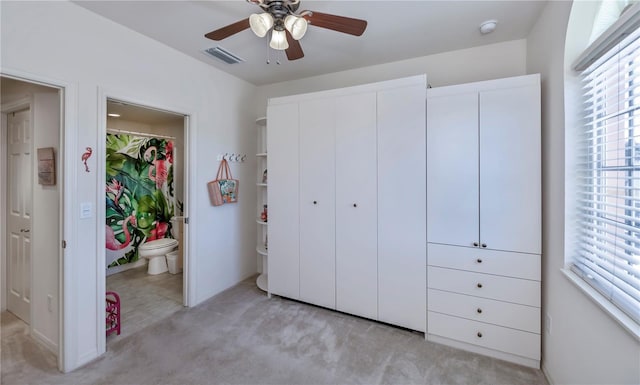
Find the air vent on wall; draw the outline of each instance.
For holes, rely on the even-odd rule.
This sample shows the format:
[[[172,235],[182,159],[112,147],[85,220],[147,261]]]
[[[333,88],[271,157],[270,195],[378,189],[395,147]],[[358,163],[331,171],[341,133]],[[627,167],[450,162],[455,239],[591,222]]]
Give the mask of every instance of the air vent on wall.
[[[206,49],[204,52],[213,57],[223,61],[228,64],[235,64],[246,61],[245,60],[219,46],[217,46],[212,48]]]

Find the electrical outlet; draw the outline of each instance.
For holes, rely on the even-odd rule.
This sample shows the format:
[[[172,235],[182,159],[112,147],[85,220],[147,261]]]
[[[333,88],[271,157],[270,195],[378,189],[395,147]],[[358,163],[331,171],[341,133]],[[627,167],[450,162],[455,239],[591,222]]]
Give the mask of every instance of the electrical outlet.
[[[548,314],[546,314],[545,319],[545,329],[547,334],[550,335],[551,335],[552,323],[552,319],[550,315]]]
[[[47,295],[47,300],[48,308],[49,312],[53,312],[53,296],[51,295]]]

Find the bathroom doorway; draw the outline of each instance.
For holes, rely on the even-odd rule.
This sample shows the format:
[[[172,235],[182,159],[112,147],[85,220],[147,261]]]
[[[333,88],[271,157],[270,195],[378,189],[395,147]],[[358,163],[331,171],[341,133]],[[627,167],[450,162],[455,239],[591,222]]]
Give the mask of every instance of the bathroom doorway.
[[[104,141],[105,202],[105,287],[107,292],[116,292],[120,302],[120,335],[116,331],[107,335],[107,343],[124,338],[176,312],[186,305],[188,256],[186,244],[188,218],[185,213],[188,190],[187,182],[188,116],[176,113],[110,98],[106,98],[106,129]]]

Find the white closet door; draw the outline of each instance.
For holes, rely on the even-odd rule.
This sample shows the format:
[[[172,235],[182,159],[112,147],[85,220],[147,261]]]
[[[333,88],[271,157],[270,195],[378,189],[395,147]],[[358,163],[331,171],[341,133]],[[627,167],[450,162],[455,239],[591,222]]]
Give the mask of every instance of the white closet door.
[[[525,252],[537,254],[541,253],[541,170],[540,93],[538,86],[514,88],[480,92],[480,241],[491,249]]]
[[[377,98],[378,144],[378,272],[379,320],[424,332],[426,328],[426,141],[425,133],[426,129],[425,106],[426,102],[426,81],[424,85],[380,91]]]
[[[479,189],[478,162],[479,158],[478,139],[478,96],[476,92],[443,96],[429,96],[427,100],[427,203],[428,211],[427,234],[428,242],[472,247],[479,242]]]
[[[300,102],[300,208],[300,300],[335,309],[335,124],[333,99],[319,99]]]
[[[377,196],[376,141],[376,92],[344,96],[336,98],[336,287],[336,306],[338,310],[370,318],[377,319]]]
[[[267,149],[268,155],[267,162],[269,190],[268,199],[269,216],[268,221],[268,245],[269,259],[268,264],[269,292],[295,299],[300,299],[299,268],[299,188],[298,117],[298,103],[279,105],[269,105],[267,112]]]

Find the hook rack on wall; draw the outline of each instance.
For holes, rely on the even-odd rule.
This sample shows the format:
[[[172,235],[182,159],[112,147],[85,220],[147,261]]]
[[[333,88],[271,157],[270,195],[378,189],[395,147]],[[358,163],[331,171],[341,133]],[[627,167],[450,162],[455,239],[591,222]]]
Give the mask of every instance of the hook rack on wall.
[[[247,156],[246,154],[234,153],[225,153],[223,154],[218,154],[217,159],[218,161],[227,160],[227,162],[243,162],[245,161]]]

